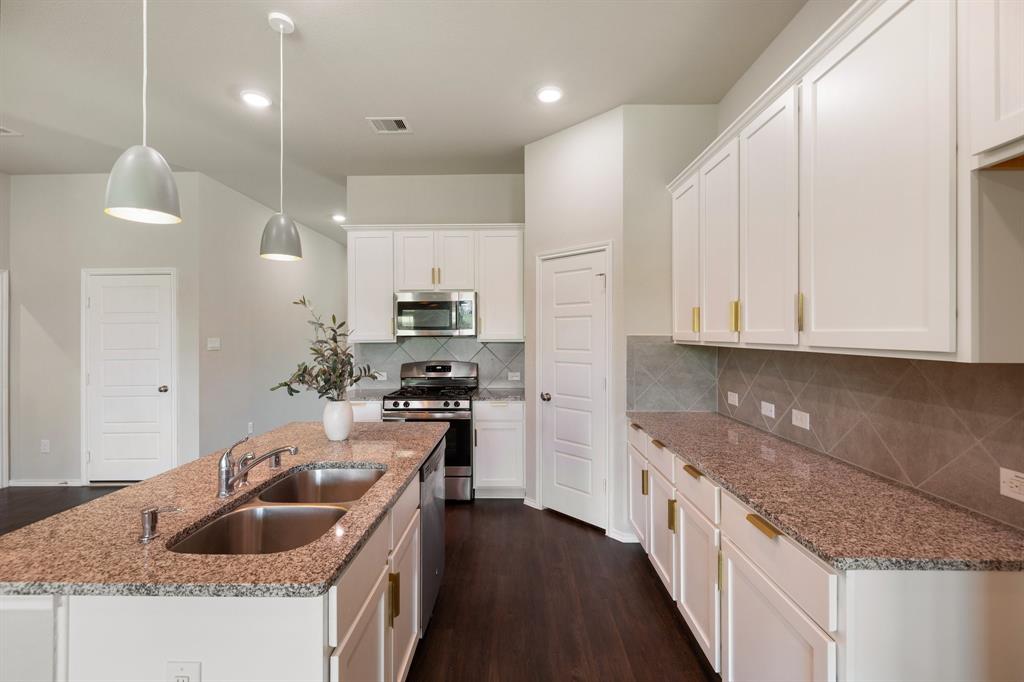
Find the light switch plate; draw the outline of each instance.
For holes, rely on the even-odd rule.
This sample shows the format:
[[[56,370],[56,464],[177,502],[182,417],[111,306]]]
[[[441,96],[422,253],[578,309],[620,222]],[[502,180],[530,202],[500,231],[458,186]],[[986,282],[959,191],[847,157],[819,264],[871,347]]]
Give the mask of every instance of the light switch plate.
[[[520,372],[509,371],[507,374],[507,381],[520,381],[521,377]]]
[[[206,341],[206,349],[209,351],[217,351],[221,350],[221,339],[218,337],[208,337]]]
[[[810,417],[809,413],[796,409],[792,409],[792,424],[797,427],[807,430],[810,430]]]
[[[247,425],[247,434],[252,435],[254,431],[254,426],[253,422],[249,421]]]
[[[387,372],[382,371],[378,371],[377,374],[378,374],[377,379],[379,381],[386,381],[388,377]]]
[[[739,400],[738,393],[730,391],[727,391],[727,400],[728,404],[735,406],[739,406]]]
[[[1000,491],[1001,495],[1005,496],[1024,502],[1024,473],[1000,467]]]
[[[168,661],[166,664],[166,682],[201,682],[201,663],[192,661]]]
[[[765,401],[761,401],[761,414],[766,417],[773,418],[775,417],[775,404]]]
[[[50,440],[46,439],[42,439],[40,442],[40,454],[51,454],[51,447]]]

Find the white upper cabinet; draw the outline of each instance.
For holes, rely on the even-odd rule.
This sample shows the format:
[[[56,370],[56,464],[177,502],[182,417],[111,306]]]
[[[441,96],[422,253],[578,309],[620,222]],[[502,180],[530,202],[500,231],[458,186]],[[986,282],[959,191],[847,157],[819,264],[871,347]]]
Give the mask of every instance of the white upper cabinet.
[[[349,341],[353,343],[378,342],[394,342],[393,314],[394,276],[393,268],[394,253],[392,232],[384,231],[350,231],[348,235],[348,324],[350,331]]]
[[[477,254],[476,261],[477,265],[478,317],[477,335],[479,341],[524,341],[523,304],[523,234],[521,230],[481,230],[476,235]]]
[[[435,244],[435,232],[427,230],[410,230],[408,231],[395,231],[394,239],[395,289],[401,291],[413,291],[434,290],[436,282]]]
[[[700,339],[700,245],[699,230],[700,226],[699,179],[698,174],[694,173],[680,184],[672,193],[672,334],[673,341],[695,341]]]
[[[739,302],[739,214],[738,141],[734,138],[702,165],[699,172],[700,210],[700,241],[703,256],[701,266],[702,293],[700,338],[704,341],[735,342],[739,340],[737,313]]]
[[[960,5],[965,8],[968,25],[968,45],[971,133],[971,153],[979,153],[1024,137],[1024,0],[971,0]]]
[[[800,228],[801,287],[805,295],[805,341],[809,346],[946,352],[955,350],[955,173],[953,2],[889,0],[858,25],[807,72],[801,85]]]
[[[744,342],[797,345],[798,263],[798,176],[797,95],[795,86],[766,109],[741,131],[739,139],[740,179],[740,336]]]
[[[475,250],[476,232],[458,229],[457,231],[441,231],[434,233],[436,279],[435,288],[439,290],[470,291],[476,289],[476,255]]]

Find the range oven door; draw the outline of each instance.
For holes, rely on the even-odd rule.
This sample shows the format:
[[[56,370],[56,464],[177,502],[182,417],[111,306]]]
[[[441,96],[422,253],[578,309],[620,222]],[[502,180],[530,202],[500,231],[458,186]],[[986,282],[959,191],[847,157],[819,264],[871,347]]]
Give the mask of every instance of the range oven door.
[[[412,410],[384,412],[382,416],[383,421],[425,422],[448,421],[449,429],[445,436],[445,478],[446,500],[473,500],[472,475],[473,458],[472,421],[471,411],[453,412],[417,412]]]
[[[400,292],[395,294],[395,327],[397,336],[476,336],[476,292]]]

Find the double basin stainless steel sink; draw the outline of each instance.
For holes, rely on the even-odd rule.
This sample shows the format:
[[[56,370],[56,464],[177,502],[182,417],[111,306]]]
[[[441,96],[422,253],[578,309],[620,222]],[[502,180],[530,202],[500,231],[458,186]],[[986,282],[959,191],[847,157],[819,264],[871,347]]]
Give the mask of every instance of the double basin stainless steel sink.
[[[385,470],[374,468],[325,468],[298,471],[270,486],[252,501],[211,521],[170,546],[169,551],[190,554],[266,554],[287,551],[311,543],[323,535],[342,518],[349,506],[363,496],[372,485],[383,476]]]

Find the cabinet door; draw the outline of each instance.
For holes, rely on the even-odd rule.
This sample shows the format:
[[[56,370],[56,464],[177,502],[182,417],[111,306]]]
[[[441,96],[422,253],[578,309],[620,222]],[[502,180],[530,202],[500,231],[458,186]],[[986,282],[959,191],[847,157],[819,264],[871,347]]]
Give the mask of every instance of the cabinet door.
[[[436,282],[434,232],[429,230],[410,230],[408,231],[395,231],[394,238],[395,289],[419,291],[436,289]]]
[[[1013,141],[1024,136],[1024,0],[971,0],[960,5],[966,9],[968,28],[967,46],[970,80],[966,85],[969,89],[971,105],[971,152],[979,153]]]
[[[676,595],[675,579],[676,575],[677,539],[676,528],[678,524],[674,489],[669,481],[656,470],[652,468],[648,470],[650,503],[648,519],[648,556],[657,574],[674,600]]]
[[[708,519],[683,497],[677,495],[679,508],[679,539],[678,606],[693,635],[716,672],[720,672],[720,590],[718,569],[719,565],[719,531]]]
[[[346,639],[333,652],[329,660],[331,682],[390,682],[391,678],[388,640],[389,588],[388,569],[384,566]]]
[[[353,343],[378,342],[394,342],[393,316],[394,296],[393,279],[393,236],[391,232],[380,231],[348,232],[348,324],[350,332],[349,341]]]
[[[722,598],[722,678],[724,682],[834,682],[836,678],[836,643],[820,629],[726,539],[722,540],[724,579]]]
[[[478,341],[524,341],[523,306],[523,235],[521,230],[488,230],[477,233]]]
[[[752,343],[797,344],[798,248],[798,178],[797,95],[795,86],[766,109],[740,133],[740,294],[741,340]]]
[[[417,510],[412,520],[408,525],[393,551],[389,562],[391,593],[391,642],[393,681],[403,682],[408,672],[419,638],[421,576],[420,575],[420,512]]]
[[[628,512],[629,522],[642,547],[647,551],[648,545],[647,539],[648,503],[649,499],[646,461],[639,451],[630,444],[627,444],[628,456],[627,482],[628,488]]]
[[[704,341],[735,342],[739,340],[737,319],[733,316],[739,299],[739,233],[738,140],[733,139],[700,169],[700,240],[702,252],[701,278],[702,282],[701,325],[700,339]]]
[[[519,421],[475,421],[474,426],[474,456],[473,475],[475,488],[515,488],[520,489],[524,487],[524,438],[523,423]]]
[[[699,228],[700,224],[699,175],[695,173],[684,181],[672,194],[672,336],[674,341],[695,341],[700,339],[700,290],[701,262]]]
[[[809,71],[801,85],[800,160],[800,276],[805,295],[804,341],[812,346],[925,351],[955,351],[955,227],[954,158],[955,154],[953,16],[956,3],[927,0],[891,1],[882,4]]]
[[[475,265],[476,255],[475,242],[476,236],[473,231],[461,230],[459,231],[440,231],[434,233],[435,263],[437,268],[436,285],[437,290],[470,291],[476,289],[476,269]]]

